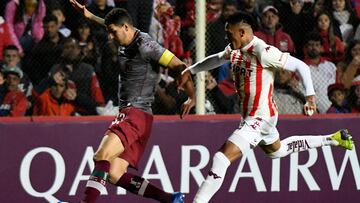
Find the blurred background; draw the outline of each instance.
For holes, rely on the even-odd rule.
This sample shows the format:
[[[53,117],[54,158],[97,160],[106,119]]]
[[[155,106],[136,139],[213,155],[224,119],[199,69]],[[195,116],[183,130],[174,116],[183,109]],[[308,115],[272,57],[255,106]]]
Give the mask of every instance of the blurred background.
[[[255,35],[284,52],[288,52],[302,60],[310,66],[317,99],[318,113],[354,113],[360,111],[360,28],[359,24],[360,2],[355,0],[198,0],[91,0],[78,0],[95,14],[103,18],[113,7],[120,7],[128,10],[134,21],[135,26],[143,32],[147,32],[157,41],[189,65],[204,57],[224,50],[228,43],[224,29],[225,19],[231,14],[239,10],[249,13],[256,21]],[[35,115],[56,116],[113,115],[117,113],[118,60],[117,56],[118,44],[108,40],[105,28],[86,20],[72,8],[68,0],[2,0],[0,4],[0,116],[31,116]],[[228,63],[201,76],[193,76],[196,82],[198,93],[205,93],[197,104],[197,108],[192,114],[235,114],[239,112],[239,98],[234,88],[232,74]],[[280,114],[302,114],[305,98],[302,82],[298,75],[284,70],[277,70],[273,99],[275,100]],[[155,115],[177,115],[181,105],[187,98],[185,93],[176,91],[174,73],[162,68],[152,109]],[[54,97],[57,102],[55,106],[46,106],[43,102]],[[196,18],[204,15],[204,20],[199,23]]]

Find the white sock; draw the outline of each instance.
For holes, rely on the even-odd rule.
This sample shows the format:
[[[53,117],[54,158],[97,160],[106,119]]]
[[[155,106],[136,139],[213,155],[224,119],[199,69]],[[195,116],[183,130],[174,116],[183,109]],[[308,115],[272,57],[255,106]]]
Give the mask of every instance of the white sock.
[[[330,145],[337,145],[337,142],[330,139],[332,135],[331,133],[331,135],[319,136],[292,136],[285,139],[281,141],[281,146],[279,150],[268,155],[272,158],[278,158],[286,156],[294,152],[298,152],[308,150],[308,149],[320,147]]]
[[[229,167],[230,163],[230,162],[226,156],[222,153],[218,152],[214,154],[213,160],[212,167],[206,179],[202,184],[199,189],[194,199],[194,203],[207,203],[212,197],[220,188],[222,184],[228,167]]]

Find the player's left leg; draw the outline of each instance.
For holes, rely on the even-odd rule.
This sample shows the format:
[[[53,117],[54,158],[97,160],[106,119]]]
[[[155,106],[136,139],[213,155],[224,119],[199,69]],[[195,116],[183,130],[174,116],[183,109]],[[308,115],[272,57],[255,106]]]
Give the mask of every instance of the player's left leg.
[[[126,160],[119,158],[115,158],[111,163],[110,171],[109,176],[109,182],[117,186],[119,186],[134,194],[159,201],[165,203],[184,203],[184,196],[180,193],[168,193],[150,183],[149,181],[139,176],[126,172],[129,164]]]
[[[90,203],[94,203],[100,195],[100,193],[106,190],[106,184],[110,167],[110,164],[112,160],[124,151],[124,148],[122,143],[118,136],[113,133],[107,133],[102,140],[94,156],[95,167],[89,179],[86,184],[85,195],[82,202]]]
[[[352,137],[347,130],[343,129],[329,135],[316,135],[296,136],[292,136],[280,141],[279,139],[273,143],[269,145],[259,145],[269,157],[274,158],[278,158],[286,156],[294,152],[298,152],[303,151],[314,148],[325,146],[339,146],[350,150],[353,148],[353,144]]]

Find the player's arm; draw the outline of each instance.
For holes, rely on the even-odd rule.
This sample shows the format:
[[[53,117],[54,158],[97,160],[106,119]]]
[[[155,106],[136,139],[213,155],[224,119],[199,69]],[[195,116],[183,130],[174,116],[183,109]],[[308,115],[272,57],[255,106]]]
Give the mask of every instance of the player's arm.
[[[208,56],[202,60],[186,68],[184,72],[188,72],[188,70],[193,74],[195,74],[202,71],[206,71],[214,69],[228,62],[229,54],[227,50],[224,50],[224,51]]]
[[[85,6],[86,5],[83,5],[79,3],[75,0],[69,0],[73,7],[79,12],[85,16],[83,17],[87,17],[86,18],[91,20],[95,22],[105,26],[104,21],[104,19],[97,16],[90,12]]]
[[[169,50],[165,49],[159,60],[159,64],[165,67],[175,70],[177,74],[177,82],[178,90],[183,89],[185,90],[188,96],[188,100],[182,105],[182,112],[180,116],[182,118],[189,113],[191,109],[195,106],[195,102],[196,100],[194,87],[190,72],[183,74],[180,73],[186,69],[186,65],[172,53]]]
[[[294,72],[297,71],[300,75],[302,79],[305,89],[306,101],[307,101],[304,107],[304,110],[305,114],[311,116],[316,110],[315,96],[315,92],[313,86],[310,69],[308,65],[307,65],[302,61],[296,58],[289,55],[289,56],[285,64],[284,69]]]

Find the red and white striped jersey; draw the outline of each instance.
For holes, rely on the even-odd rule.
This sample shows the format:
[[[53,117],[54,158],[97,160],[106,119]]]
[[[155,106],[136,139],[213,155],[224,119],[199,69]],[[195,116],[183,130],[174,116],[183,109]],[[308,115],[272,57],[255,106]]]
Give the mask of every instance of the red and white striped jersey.
[[[249,44],[242,48],[237,50],[231,50],[230,55],[231,66],[235,83],[236,89],[240,97],[240,111],[243,118],[250,116],[268,118],[278,114],[275,102],[272,97],[274,78],[276,68],[283,68],[289,56],[289,53],[284,53],[275,47],[267,44],[262,40],[254,36],[253,40]]]

